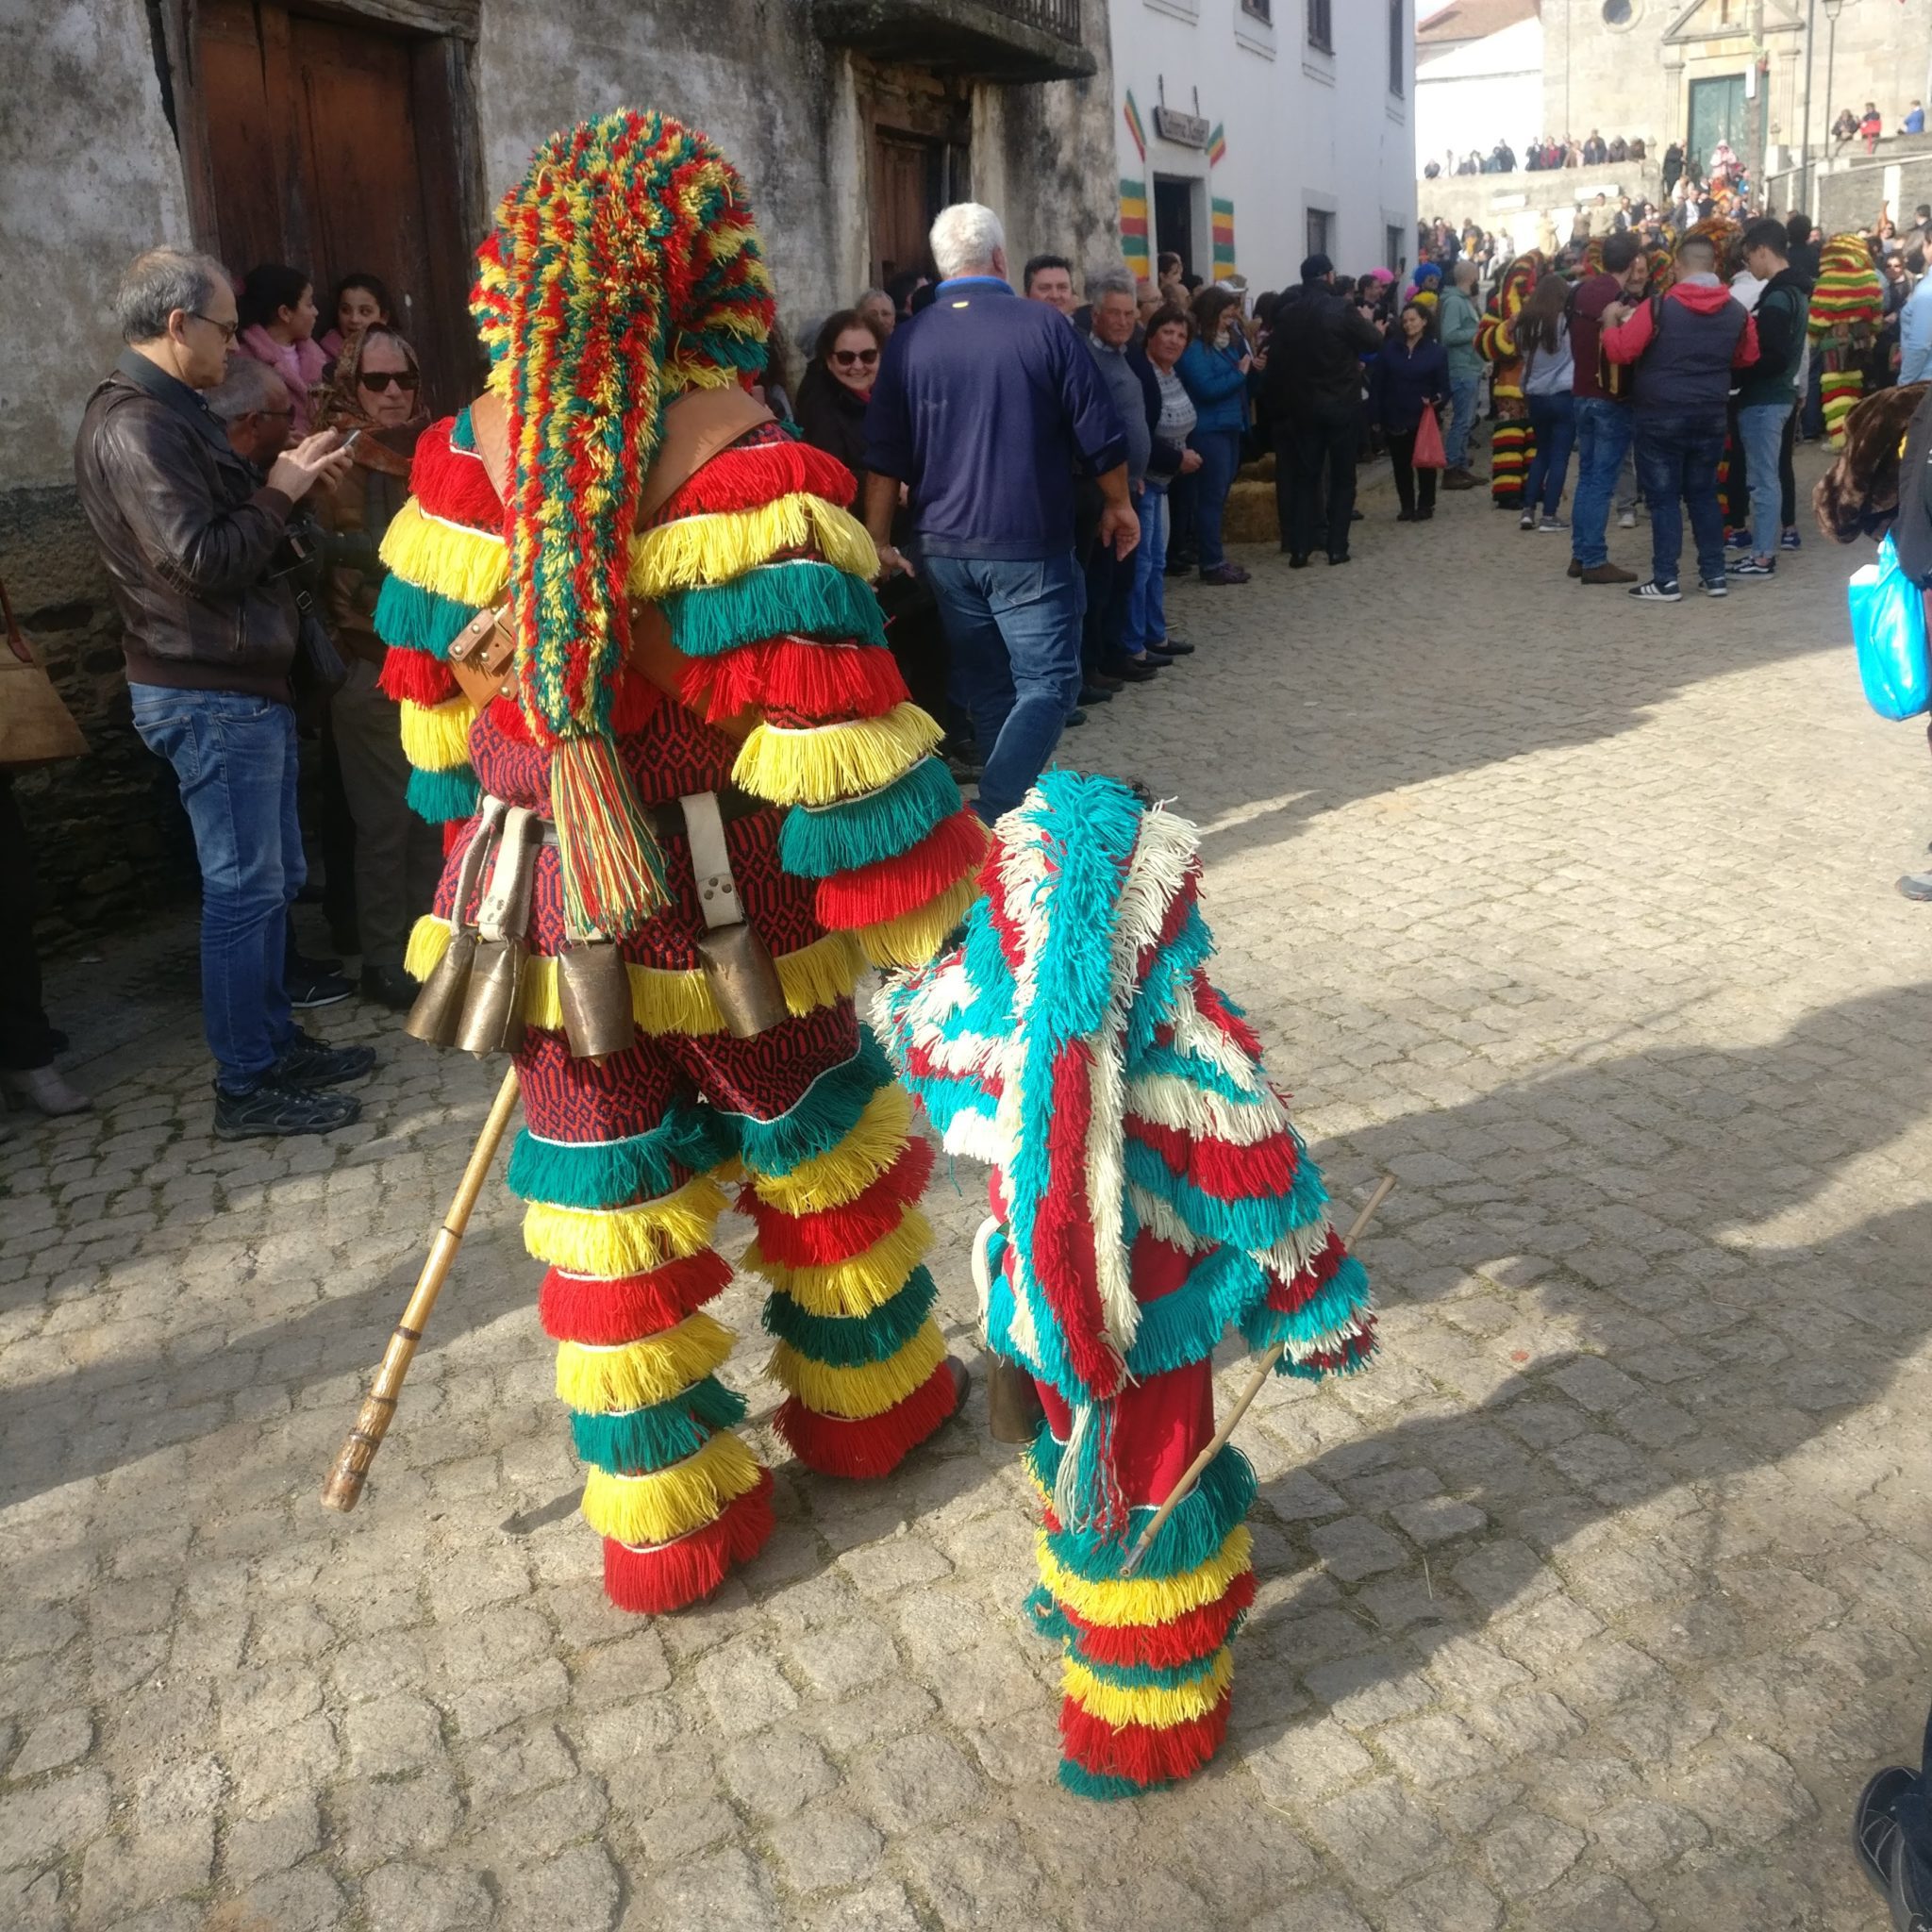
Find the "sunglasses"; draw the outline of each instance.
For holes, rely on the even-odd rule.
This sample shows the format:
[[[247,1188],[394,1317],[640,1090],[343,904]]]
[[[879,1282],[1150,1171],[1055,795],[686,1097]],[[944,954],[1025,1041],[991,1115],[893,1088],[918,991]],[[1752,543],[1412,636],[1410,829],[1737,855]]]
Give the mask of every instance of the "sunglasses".
[[[219,330],[225,342],[232,341],[239,332],[239,322],[224,322],[199,311],[187,311],[191,316],[208,323]]]
[[[858,351],[832,351],[832,359],[841,366],[863,366],[877,363],[879,353],[877,348]]]
[[[376,393],[384,393],[392,385],[404,391],[413,391],[418,388],[420,379],[417,371],[399,372],[366,372],[358,375],[359,385]]]

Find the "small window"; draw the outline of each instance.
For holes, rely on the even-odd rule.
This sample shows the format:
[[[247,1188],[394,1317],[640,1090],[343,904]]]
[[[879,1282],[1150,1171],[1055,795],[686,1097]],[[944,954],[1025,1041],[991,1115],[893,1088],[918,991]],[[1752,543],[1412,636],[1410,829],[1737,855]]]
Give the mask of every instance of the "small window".
[[[1601,16],[1605,24],[1612,27],[1625,27],[1633,22],[1635,10],[1631,0],[1602,0]]]
[[[1309,44],[1324,52],[1332,53],[1334,48],[1332,23],[1332,0],[1306,0],[1307,11],[1307,38]]]
[[[1388,92],[1400,99],[1406,95],[1406,75],[1408,41],[1406,0],[1389,0],[1388,14],[1389,56]]]
[[[1263,23],[1272,23],[1272,8],[1273,0],[1241,0],[1241,10],[1250,16]]]
[[[1332,255],[1331,242],[1334,219],[1333,211],[1310,208],[1306,213],[1306,253],[1309,255]]]
[[[1407,268],[1407,260],[1405,253],[1406,229],[1399,225],[1385,225],[1385,252],[1384,266],[1398,276]]]

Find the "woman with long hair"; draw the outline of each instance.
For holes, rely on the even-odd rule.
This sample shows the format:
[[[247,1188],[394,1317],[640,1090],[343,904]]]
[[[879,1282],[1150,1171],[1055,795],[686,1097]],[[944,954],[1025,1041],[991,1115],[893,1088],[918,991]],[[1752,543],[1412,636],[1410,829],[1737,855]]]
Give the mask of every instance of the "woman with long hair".
[[[855,475],[855,497],[846,507],[858,511],[858,479],[863,468],[865,409],[875,379],[885,338],[877,321],[858,308],[834,311],[818,331],[810,361],[798,386],[797,422],[807,442],[838,458]]]
[[[248,270],[236,297],[240,325],[237,349],[268,365],[281,377],[289,391],[292,409],[291,434],[298,441],[315,427],[310,392],[322,386],[328,358],[313,336],[318,316],[310,276],[285,264],[264,263]]]
[[[320,345],[331,367],[351,337],[374,325],[392,326],[396,308],[385,281],[370,272],[355,271],[343,276],[337,282],[333,308],[334,324],[320,339]]]
[[[407,339],[376,323],[348,337],[328,387],[315,398],[320,423],[353,436],[353,466],[333,492],[317,492],[317,508],[325,532],[324,600],[327,621],[346,665],[346,681],[330,698],[326,728],[353,824],[356,923],[363,995],[399,1011],[412,1004],[415,989],[403,965],[413,920],[433,898],[441,867],[441,844],[434,828],[411,811],[406,799],[411,769],[403,752],[399,703],[381,684],[389,653],[375,626],[375,608],[387,572],[378,552],[391,522],[408,500],[410,457],[425,422],[418,358]]]
[[[1241,440],[1248,422],[1247,387],[1254,362],[1239,319],[1240,297],[1219,285],[1204,288],[1191,303],[1195,338],[1182,353],[1177,375],[1196,408],[1197,424],[1190,443],[1202,458],[1196,489],[1195,522],[1200,581],[1213,586],[1247,583],[1249,575],[1225,559],[1223,534],[1224,506],[1239,469]]]
[[[1568,305],[1572,286],[1561,275],[1546,275],[1536,286],[1514,326],[1515,341],[1524,359],[1524,391],[1532,427],[1534,450],[1524,494],[1519,527],[1524,530],[1562,531],[1569,526],[1557,516],[1575,438],[1573,354],[1570,341]]]
[[[1439,472],[1433,467],[1417,470],[1414,461],[1415,443],[1424,412],[1446,400],[1449,392],[1446,353],[1434,338],[1432,315],[1426,306],[1411,299],[1399,311],[1397,325],[1369,366],[1370,414],[1386,435],[1400,506],[1398,522],[1428,521],[1433,517]]]

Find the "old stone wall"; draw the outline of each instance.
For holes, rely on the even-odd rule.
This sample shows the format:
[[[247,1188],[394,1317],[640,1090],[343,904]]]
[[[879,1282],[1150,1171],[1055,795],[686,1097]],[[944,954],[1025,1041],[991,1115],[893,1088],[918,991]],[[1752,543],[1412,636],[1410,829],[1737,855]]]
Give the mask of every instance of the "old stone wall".
[[[1471,219],[1491,233],[1510,232],[1521,248],[1534,247],[1542,214],[1557,215],[1591,207],[1600,192],[1614,208],[1621,196],[1660,203],[1663,199],[1660,165],[1653,158],[1642,161],[1549,171],[1517,171],[1507,175],[1447,175],[1417,183],[1418,211],[1423,220],[1445,219],[1457,226]],[[1556,222],[1564,240],[1568,234],[1567,219]]]

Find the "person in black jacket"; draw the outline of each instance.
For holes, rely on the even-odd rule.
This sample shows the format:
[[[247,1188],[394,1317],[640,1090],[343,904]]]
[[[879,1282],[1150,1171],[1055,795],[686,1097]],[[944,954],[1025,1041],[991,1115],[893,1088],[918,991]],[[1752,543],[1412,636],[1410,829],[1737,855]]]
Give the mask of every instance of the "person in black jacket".
[[[1324,467],[1328,474],[1327,528],[1330,564],[1349,561],[1348,536],[1355,501],[1355,462],[1362,415],[1362,357],[1381,350],[1382,333],[1333,290],[1333,261],[1319,253],[1302,262],[1300,291],[1278,306],[1274,313],[1268,365],[1262,379],[1261,401],[1275,444],[1278,476],[1286,470],[1291,480],[1289,525],[1280,533],[1292,568],[1305,568],[1313,546],[1318,495]]]
[[[1369,367],[1370,414],[1387,437],[1400,507],[1398,522],[1424,521],[1433,518],[1439,472],[1430,466],[1418,471],[1413,460],[1417,436],[1425,413],[1448,397],[1447,354],[1433,337],[1432,318],[1422,303],[1410,302],[1400,310],[1397,333],[1387,339]]]

